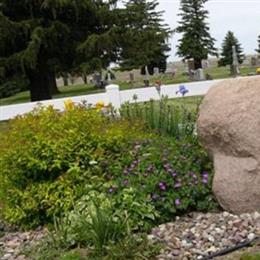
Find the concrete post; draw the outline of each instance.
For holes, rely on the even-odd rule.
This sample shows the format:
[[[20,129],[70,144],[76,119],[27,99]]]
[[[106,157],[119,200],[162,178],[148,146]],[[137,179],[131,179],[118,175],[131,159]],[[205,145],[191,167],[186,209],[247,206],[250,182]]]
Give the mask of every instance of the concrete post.
[[[118,85],[108,85],[107,87],[106,85],[107,102],[111,104],[112,104],[112,105],[115,109],[119,109],[121,106],[121,101],[119,87]]]

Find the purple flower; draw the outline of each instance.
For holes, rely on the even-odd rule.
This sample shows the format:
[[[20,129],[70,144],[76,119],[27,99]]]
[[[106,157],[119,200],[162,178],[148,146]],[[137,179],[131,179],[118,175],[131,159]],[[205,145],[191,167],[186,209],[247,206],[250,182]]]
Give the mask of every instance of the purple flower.
[[[183,96],[190,91],[184,86],[186,85],[181,85],[180,84],[179,89],[176,93],[177,95],[179,93]]]
[[[129,170],[127,169],[124,170],[124,175],[127,176],[128,176],[129,172]]]
[[[147,171],[150,172],[154,170],[154,166],[153,165],[149,165],[147,168]]]
[[[180,188],[182,186],[180,182],[176,182],[174,186],[174,188]]]
[[[176,207],[177,206],[181,205],[181,203],[180,199],[176,199],[175,202]]]
[[[190,172],[190,176],[194,178],[195,179],[197,179],[197,175],[193,172]]]
[[[114,192],[114,188],[112,187],[111,186],[108,190],[109,193],[113,193]]]
[[[164,168],[168,170],[168,169],[172,168],[171,167],[169,163],[165,164],[164,163]]]
[[[164,182],[160,182],[158,186],[159,186],[159,187],[162,191],[166,191],[167,189],[167,184]]]
[[[208,179],[207,178],[203,178],[202,181],[203,184],[207,184],[208,183]]]
[[[125,186],[127,186],[129,183],[129,181],[127,180],[123,180],[122,184]]]
[[[159,197],[157,194],[153,193],[151,196],[152,200],[157,200]]]
[[[174,178],[177,176],[177,172],[173,172],[172,175],[173,179]]]
[[[203,172],[202,175],[203,178],[208,178],[208,173],[207,172]]]

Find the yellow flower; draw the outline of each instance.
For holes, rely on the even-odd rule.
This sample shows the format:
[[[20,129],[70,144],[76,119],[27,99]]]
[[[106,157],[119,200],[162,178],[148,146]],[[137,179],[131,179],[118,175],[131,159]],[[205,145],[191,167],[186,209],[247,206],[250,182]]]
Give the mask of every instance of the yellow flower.
[[[260,74],[260,68],[257,68],[256,70],[256,74]]]
[[[64,101],[64,104],[65,110],[72,110],[75,106],[72,100],[71,99],[67,99],[69,100]]]
[[[105,105],[103,101],[100,101],[96,103],[96,109],[100,110],[105,107]]]

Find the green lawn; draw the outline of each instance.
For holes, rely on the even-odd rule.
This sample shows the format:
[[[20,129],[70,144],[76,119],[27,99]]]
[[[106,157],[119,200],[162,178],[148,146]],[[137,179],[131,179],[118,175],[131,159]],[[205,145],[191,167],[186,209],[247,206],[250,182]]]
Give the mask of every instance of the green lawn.
[[[91,85],[77,85],[73,86],[64,86],[59,88],[59,89],[61,93],[53,96],[53,98],[58,98],[74,96],[85,95],[93,93],[98,93],[104,91],[103,89],[98,89]],[[1,105],[5,105],[21,103],[30,102],[30,96],[29,91],[24,91],[12,96],[7,98],[1,99],[0,104]]]
[[[84,95],[103,92],[105,89],[96,89],[93,85],[80,85],[61,87],[59,89],[61,93],[57,95],[53,96],[53,98],[60,98],[64,97]],[[0,105],[5,105],[21,103],[30,102],[29,91],[25,91],[17,94],[13,96],[6,98],[0,100]],[[205,70],[205,73],[208,73],[215,79],[227,78],[230,77],[230,72],[228,67],[219,67],[215,68],[210,68]],[[164,84],[176,84],[181,83],[190,82],[189,77],[185,75],[183,75],[181,71],[176,74],[176,76],[174,79],[167,76],[162,76],[161,79]],[[142,76],[136,78],[136,82],[133,84],[126,82],[117,80],[112,82],[119,85],[121,90],[131,89],[136,88],[143,87]],[[255,68],[247,67],[242,67],[241,70],[241,75],[244,76],[251,72],[255,72]],[[150,78],[151,84],[153,84],[159,78],[154,76]]]

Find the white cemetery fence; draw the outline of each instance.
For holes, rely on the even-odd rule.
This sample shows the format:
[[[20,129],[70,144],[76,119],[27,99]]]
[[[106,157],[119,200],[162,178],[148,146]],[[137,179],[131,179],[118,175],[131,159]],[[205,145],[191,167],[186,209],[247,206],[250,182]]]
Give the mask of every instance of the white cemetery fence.
[[[64,101],[70,99],[72,102],[77,103],[85,102],[88,104],[95,104],[101,101],[106,105],[111,104],[116,108],[118,108],[126,102],[143,102],[151,100],[149,99],[159,100],[160,97],[155,87],[150,87],[119,91],[119,86],[115,85],[108,85],[104,93],[99,93],[95,94],[55,99],[50,100],[42,101],[40,103],[45,106],[49,105],[53,105],[55,109],[64,110]],[[176,93],[179,89],[179,85],[184,85],[190,91],[184,96],[192,96],[205,95],[211,86],[220,81],[221,80],[212,80],[210,81],[206,81],[169,85],[165,85],[161,86],[161,96],[168,96],[168,98],[178,98],[182,95]],[[0,106],[0,121],[8,120],[20,115],[27,113],[31,111],[37,106],[39,106],[39,102],[38,102],[32,102],[28,103]],[[137,100],[133,97],[136,96]]]

